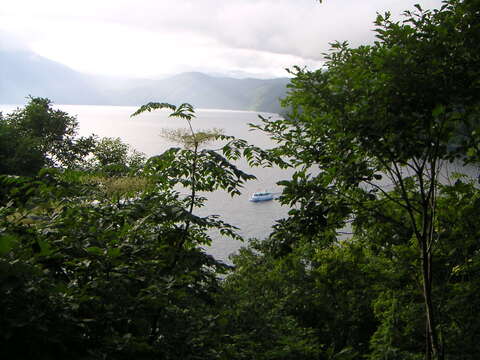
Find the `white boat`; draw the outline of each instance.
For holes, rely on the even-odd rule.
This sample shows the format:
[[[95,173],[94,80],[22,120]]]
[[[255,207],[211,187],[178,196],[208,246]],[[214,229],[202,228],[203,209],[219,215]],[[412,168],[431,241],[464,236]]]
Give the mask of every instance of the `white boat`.
[[[255,202],[266,201],[273,200],[274,198],[274,194],[270,192],[268,192],[264,191],[266,192],[256,192],[251,196],[250,201]]]

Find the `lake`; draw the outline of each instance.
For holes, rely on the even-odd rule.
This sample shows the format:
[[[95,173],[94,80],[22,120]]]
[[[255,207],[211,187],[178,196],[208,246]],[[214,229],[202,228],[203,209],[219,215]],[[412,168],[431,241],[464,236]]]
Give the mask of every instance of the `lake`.
[[[160,154],[175,144],[170,143],[160,136],[161,130],[165,128],[187,127],[185,120],[168,118],[168,112],[157,111],[130,118],[130,114],[138,109],[134,107],[67,105],[59,105],[55,107],[77,117],[79,124],[79,134],[87,136],[93,133],[99,136],[118,137],[139,151],[151,156]],[[245,239],[254,238],[262,239],[268,236],[275,221],[286,216],[289,208],[281,206],[276,200],[256,203],[249,201],[251,193],[261,191],[281,192],[281,188],[276,185],[277,181],[290,178],[292,171],[275,168],[249,168],[245,162],[240,161],[236,165],[245,172],[255,175],[257,179],[246,184],[241,195],[232,198],[227,194],[219,191],[209,194],[206,207],[196,210],[197,214],[203,216],[215,214],[221,215],[223,220],[239,228],[239,232]],[[247,123],[259,123],[258,112],[200,109],[196,110],[197,118],[191,122],[195,130],[214,128],[222,128],[226,134],[244,139],[255,145],[265,148],[273,146],[272,141],[264,134],[258,131],[251,131]],[[219,234],[212,234],[213,242],[207,251],[218,259],[227,261],[228,255],[240,248],[244,243],[223,237]],[[464,167],[456,163],[444,165],[441,175],[441,182],[448,183],[453,172],[465,172],[474,179],[478,178],[478,167],[474,166]],[[9,105],[0,105],[0,110],[7,114],[17,107]],[[382,186],[388,189],[391,185],[382,180]],[[265,117],[279,115],[262,113]],[[214,143],[210,148],[216,148]]]
[[[118,137],[139,151],[151,156],[160,154],[172,146],[178,146],[160,137],[161,130],[165,128],[187,127],[185,120],[172,118],[168,118],[168,111],[157,111],[142,114],[131,119],[130,115],[138,109],[134,107],[112,106],[63,105],[57,105],[54,107],[60,109],[77,118],[79,125],[79,135],[87,136],[93,133],[99,136]],[[199,215],[218,214],[225,221],[239,228],[239,232],[245,239],[254,238],[262,239],[269,235],[272,226],[276,220],[286,216],[289,208],[281,206],[276,200],[256,203],[248,201],[253,192],[268,190],[272,192],[280,192],[281,188],[276,185],[277,181],[291,177],[291,171],[281,170],[277,168],[251,168],[242,160],[236,165],[245,172],[255,175],[258,179],[246,183],[240,196],[232,197],[225,193],[219,191],[209,194],[206,207],[195,211]],[[196,110],[197,118],[191,121],[195,130],[214,128],[222,128],[225,134],[244,139],[255,145],[266,148],[273,145],[270,139],[264,134],[258,131],[251,131],[247,123],[259,123],[258,112],[202,109]],[[244,243],[223,237],[219,234],[212,234],[213,244],[208,248],[208,252],[220,260],[227,260],[229,254],[239,249]],[[0,111],[8,113],[14,110],[17,106],[0,105]],[[265,117],[278,115],[261,113]],[[214,143],[211,147],[216,148]]]

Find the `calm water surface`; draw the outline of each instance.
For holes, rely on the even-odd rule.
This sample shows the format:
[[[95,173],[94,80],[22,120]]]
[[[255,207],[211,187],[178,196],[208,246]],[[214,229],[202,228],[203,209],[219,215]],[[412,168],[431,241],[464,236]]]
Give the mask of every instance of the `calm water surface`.
[[[167,141],[160,136],[160,132],[164,128],[187,127],[186,121],[180,119],[168,118],[168,112],[157,111],[130,118],[130,114],[138,109],[134,107],[106,106],[59,105],[55,107],[77,117],[79,124],[79,135],[89,135],[93,133],[99,136],[118,137],[139,151],[143,152],[149,156],[160,154],[172,146],[178,146]],[[286,216],[288,208],[280,206],[277,200],[257,203],[248,202],[250,196],[253,192],[266,190],[279,193],[282,189],[276,185],[277,181],[288,178],[291,172],[278,169],[264,168],[249,168],[245,162],[240,162],[236,165],[246,172],[256,176],[257,180],[248,182],[243,188],[242,195],[232,198],[228,194],[218,191],[208,195],[207,207],[197,210],[198,215],[219,214],[223,220],[239,228],[239,232],[245,239],[254,238],[265,238],[270,232],[272,226],[276,220]],[[191,122],[195,129],[222,128],[225,134],[244,139],[253,144],[264,147],[269,147],[273,145],[269,138],[258,131],[250,131],[248,123],[259,123],[258,112],[198,109],[196,112],[197,118]],[[207,251],[219,259],[227,260],[229,254],[239,249],[244,243],[236,241],[223,237],[219,234],[212,234],[214,241]],[[7,113],[15,109],[15,106],[1,105],[0,111]],[[222,144],[212,144],[211,149]],[[264,116],[277,116],[263,113]]]
[[[59,105],[56,107],[76,117],[79,123],[79,134],[87,136],[93,133],[99,136],[118,137],[139,151],[143,152],[149,156],[160,154],[172,146],[178,146],[167,141],[160,136],[160,132],[164,128],[186,127],[185,120],[168,118],[168,112],[160,111],[146,113],[130,119],[130,115],[138,109],[134,107]],[[270,232],[271,228],[275,221],[286,216],[288,208],[280,206],[277,200],[257,203],[248,202],[249,198],[253,192],[266,190],[279,193],[282,189],[275,184],[280,180],[290,178],[291,171],[285,171],[275,168],[249,168],[245,162],[239,162],[237,167],[256,176],[257,180],[248,182],[243,189],[242,195],[231,198],[228,194],[218,191],[214,193],[208,194],[208,202],[205,208],[197,210],[197,214],[203,216],[211,214],[216,214],[221,216],[223,220],[239,228],[239,232],[245,239],[254,238],[265,238]],[[251,131],[247,123],[259,123],[258,113],[243,111],[213,110],[196,110],[197,118],[191,122],[195,129],[222,128],[226,134],[244,139],[255,145],[267,148],[273,145],[270,139],[264,134],[258,131]],[[208,249],[209,253],[222,260],[227,260],[229,254],[239,249],[244,243],[236,241],[223,237],[219,234],[212,234],[214,241]],[[450,175],[454,172],[466,172],[470,177],[477,179],[479,171],[478,167],[470,166],[466,168],[457,164],[450,164],[442,170],[443,183],[449,182]],[[0,105],[0,111],[7,113],[13,111],[17,106]],[[388,190],[390,186],[384,179],[381,185]],[[222,144],[212,144],[211,148],[218,147]],[[261,114],[265,116],[277,116],[272,114]]]

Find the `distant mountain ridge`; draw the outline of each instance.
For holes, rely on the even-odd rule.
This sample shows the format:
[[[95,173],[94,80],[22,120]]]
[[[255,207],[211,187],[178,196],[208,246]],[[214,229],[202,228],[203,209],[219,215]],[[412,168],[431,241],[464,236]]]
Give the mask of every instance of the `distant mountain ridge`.
[[[13,104],[20,104],[25,102],[25,98],[29,95],[49,98],[56,103],[95,104],[100,104],[106,101],[94,87],[90,82],[89,77],[73,70],[63,65],[39,56],[33,53],[24,51],[9,52],[0,50],[0,103]]]
[[[280,113],[279,99],[285,96],[289,78],[263,79],[252,78],[240,79],[212,76],[197,72],[184,73],[158,80],[124,80],[86,75],[58,63],[26,51],[9,52],[0,50],[0,104],[22,104],[28,95],[50,98],[56,104],[113,105],[131,105],[136,106],[152,101],[168,102],[175,104],[187,102],[198,108],[208,108],[238,110],[249,110]]]

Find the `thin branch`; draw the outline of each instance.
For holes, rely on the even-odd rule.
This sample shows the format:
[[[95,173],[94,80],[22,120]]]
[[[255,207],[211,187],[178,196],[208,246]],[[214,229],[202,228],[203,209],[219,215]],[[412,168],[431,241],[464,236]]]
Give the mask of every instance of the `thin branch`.
[[[403,227],[405,225],[404,224],[389,216],[375,208],[366,207],[363,201],[350,197],[344,192],[336,192],[335,195],[339,197],[343,197],[347,200],[351,202],[354,202],[358,206],[364,210],[369,211],[374,214],[380,218],[387,220],[393,223],[397,226]]]
[[[421,246],[423,246],[422,241],[421,235],[417,225],[413,211],[418,211],[413,205],[411,202],[403,180],[403,178],[399,169],[395,161],[392,162],[395,168],[395,171],[398,177],[397,178],[404,198],[408,207],[407,214],[408,212],[413,228],[414,232]]]
[[[380,186],[370,181],[365,181],[366,184],[368,184],[381,192],[386,198],[403,208],[407,210],[409,208],[398,199],[396,199],[393,197]]]

